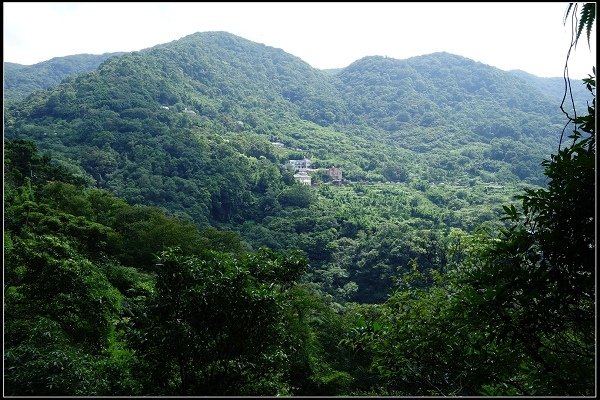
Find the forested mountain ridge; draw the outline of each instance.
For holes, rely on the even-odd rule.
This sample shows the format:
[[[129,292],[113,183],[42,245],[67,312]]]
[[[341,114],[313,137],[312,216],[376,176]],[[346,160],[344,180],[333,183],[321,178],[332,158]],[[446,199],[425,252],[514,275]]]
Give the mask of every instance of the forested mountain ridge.
[[[65,79],[62,84],[5,106],[5,293],[4,392],[10,395],[109,396],[410,395],[593,395],[595,388],[594,282],[595,102],[574,121],[569,143],[543,164],[538,156],[554,150],[563,125],[549,100],[525,82],[469,60],[443,53],[401,61],[369,56],[340,71],[320,72],[281,51],[222,32],[209,32],[107,60],[97,70]],[[287,161],[304,157],[312,159],[313,187],[296,182]],[[342,168],[345,177],[332,183],[331,164]],[[445,81],[434,76],[435,69],[445,70],[449,91],[442,90]],[[428,119],[409,111],[416,105],[425,109]],[[585,82],[594,99],[595,78]]]
[[[456,56],[442,53],[405,60],[376,58],[361,60],[333,75],[314,69],[300,60],[281,51],[222,32],[192,34],[186,38],[112,60],[104,65],[99,76],[84,78],[107,81],[102,85],[118,83],[105,93],[103,101],[94,100],[88,107],[106,107],[119,113],[120,109],[152,105],[192,111],[229,131],[244,130],[275,137],[292,148],[301,148],[324,161],[343,164],[350,177],[363,180],[368,173],[381,175],[386,165],[384,158],[377,160],[360,151],[366,146],[382,146],[382,152],[395,160],[415,157],[408,150],[437,153],[433,164],[430,159],[410,172],[431,177],[456,170],[447,166],[449,152],[451,165],[465,154],[455,154],[459,145],[483,143],[469,156],[472,170],[484,170],[479,159],[501,164],[492,168],[497,170],[503,162],[490,156],[494,143],[519,157],[519,161],[505,164],[506,176],[539,180],[540,169],[528,161],[529,156],[540,157],[549,151],[560,116],[538,91],[496,69]],[[112,98],[143,91],[149,95],[134,103],[117,104]],[[328,133],[315,126],[310,136],[294,125],[307,121],[332,128]],[[70,92],[78,95],[78,99],[93,97],[93,85],[88,85],[84,96],[81,88]],[[56,103],[57,95],[64,92],[64,88],[55,90],[52,101]],[[536,145],[525,150],[521,144],[529,145],[532,140]],[[425,171],[420,167],[435,168],[435,171]],[[134,81],[138,86],[126,90]],[[40,101],[49,95],[39,96]],[[133,81],[124,80],[129,75]]]
[[[336,74],[338,88],[347,101],[355,122],[364,124],[386,133],[383,138],[390,146],[400,146],[421,153],[428,153],[428,163],[419,166],[426,169],[425,175],[430,177],[442,175],[445,181],[463,180],[466,176],[447,172],[457,171],[456,164],[467,163],[470,170],[504,171],[499,176],[515,176],[541,183],[535,176],[540,169],[532,159],[540,159],[552,148],[562,115],[554,100],[528,83],[504,71],[458,56],[446,53],[436,53],[428,55],[399,60],[377,56],[360,59]],[[487,160],[479,163],[470,163],[463,159],[464,155],[470,159],[480,158]]]
[[[516,113],[526,113],[530,117],[534,114],[538,117],[547,117],[548,98],[528,84],[506,72],[463,57],[441,52],[400,60],[376,56],[364,58],[353,63],[338,74],[341,83],[338,87],[354,105],[354,114],[364,115],[367,120],[376,118],[378,126],[389,131],[402,130],[404,123],[414,126],[436,127],[462,126],[476,133],[485,134],[480,123],[512,117]],[[544,122],[558,122],[558,114]],[[500,137],[501,132],[490,132]],[[515,135],[528,133],[516,131]],[[538,132],[539,137],[543,137],[544,133]]]
[[[509,72],[522,79],[530,83],[543,93],[552,98],[555,103],[559,104],[565,96],[565,90],[567,86],[567,83],[563,77],[539,77],[524,71],[518,70],[511,70]],[[585,109],[586,104],[585,100],[591,101],[589,94],[585,87],[584,83],[578,80],[572,78],[568,81],[573,94],[573,99],[575,102],[576,110],[581,110]],[[570,112],[572,109],[570,95],[567,95],[564,108]]]
[[[4,70],[3,95],[5,101],[17,100],[22,99],[34,91],[48,88],[59,83],[64,79],[70,76],[90,71],[98,67],[102,62],[111,57],[123,54],[123,52],[117,52],[113,53],[105,53],[100,55],[84,54],[53,58],[49,60],[30,65],[23,65],[15,63],[4,62]]]
[[[321,124],[330,124],[343,115],[343,102],[325,73],[311,67],[306,62],[279,49],[252,42],[225,32],[207,32],[190,35],[179,40],[146,50],[149,56],[169,60],[177,65],[185,75],[197,82],[195,95],[201,98],[226,99],[235,104],[234,108],[250,109],[255,112],[270,110],[279,110],[292,111],[304,119]],[[202,104],[191,104],[202,114]],[[262,116],[258,114],[254,117],[258,119]]]
[[[280,250],[299,247],[309,255],[314,271],[312,280],[322,281],[336,300],[381,301],[387,297],[392,277],[416,256],[429,266],[444,232],[451,228],[469,231],[499,215],[501,208],[522,185],[542,182],[540,160],[549,153],[562,125],[550,102],[525,82],[499,70],[446,52],[404,60],[367,57],[332,75],[315,69],[301,60],[282,51],[223,32],[196,33],[173,42],[108,59],[92,72],[68,78],[58,86],[32,94],[27,100],[5,107],[5,137],[32,139],[77,174],[91,177],[96,185],[125,198],[129,203],[159,206],[203,228],[213,226],[239,231],[250,247],[268,246]],[[316,169],[336,165],[343,169],[345,180],[370,184],[403,183],[395,187],[360,187],[313,191],[295,185],[291,171],[283,166],[288,158],[310,157]],[[417,239],[391,240],[398,233],[417,233],[417,228],[431,231]],[[378,251],[370,252],[364,244],[373,240]],[[314,175],[314,179],[327,181],[327,174]],[[283,142],[284,148],[272,146],[271,141]]]

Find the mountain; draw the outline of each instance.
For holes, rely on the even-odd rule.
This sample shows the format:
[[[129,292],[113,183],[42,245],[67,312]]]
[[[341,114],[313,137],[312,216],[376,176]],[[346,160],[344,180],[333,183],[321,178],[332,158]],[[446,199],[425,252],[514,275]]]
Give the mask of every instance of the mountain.
[[[48,88],[59,83],[65,78],[72,75],[87,72],[95,69],[108,58],[125,53],[115,53],[105,53],[100,55],[82,54],[63,57],[58,57],[42,62],[31,65],[23,65],[15,63],[4,62],[4,101],[18,100],[22,99],[34,91]]]
[[[511,70],[509,72],[536,87],[539,91],[553,99],[559,105],[565,95],[565,90],[567,83],[563,77],[553,77],[549,78],[539,77],[520,70]],[[585,84],[580,80],[570,79],[568,82],[571,88],[576,109],[582,112],[586,110],[586,101],[591,101],[591,96],[585,87]],[[571,110],[569,97],[566,97],[565,110]]]
[[[5,127],[7,137],[31,137],[73,158],[101,184],[132,200],[160,204],[183,212],[184,208],[146,194],[131,194],[136,186],[128,171],[147,163],[135,155],[134,137],[150,152],[157,152],[157,142],[172,141],[174,136],[183,134],[182,142],[219,135],[221,145],[250,156],[262,155],[273,162],[279,162],[296,149],[314,159],[317,166],[342,165],[349,180],[388,180],[384,172],[401,165],[410,176],[429,182],[464,181],[477,176],[484,180],[539,182],[541,175],[540,160],[551,151],[561,126],[561,116],[553,103],[533,86],[509,73],[459,56],[441,53],[401,60],[379,57],[369,57],[359,60],[335,74],[314,69],[302,60],[283,51],[223,32],[196,33],[179,40],[106,60],[96,70],[69,78],[60,85],[38,93],[8,111]],[[150,175],[164,177],[165,169],[148,165]],[[272,149],[268,141],[282,142],[289,151]],[[237,143],[227,142],[224,138],[233,133]],[[101,161],[85,161],[96,152]],[[46,65],[60,65],[56,59]]]
[[[381,57],[367,57],[355,62],[336,75],[338,79],[337,87],[347,101],[355,122],[365,124],[380,132],[387,132],[385,139],[390,146],[402,146],[420,154],[428,153],[429,161],[425,166],[428,176],[437,175],[456,162],[452,156],[507,161],[511,170],[523,180],[534,171],[540,171],[537,164],[526,160],[540,159],[547,153],[555,141],[561,117],[554,103],[530,84],[503,71],[462,57],[446,53],[436,53],[404,60]],[[501,143],[505,148],[499,154],[490,157],[490,150]],[[472,170],[488,169],[481,164],[472,166]],[[491,169],[503,169],[499,164]]]
[[[464,128],[472,134],[468,139],[485,140],[485,136],[518,136],[545,135],[537,131],[529,130],[518,123],[513,126],[505,126],[502,133],[489,127],[491,123],[507,119],[515,122],[533,118],[544,118],[543,127],[558,122],[557,115],[552,115],[547,108],[552,104],[532,86],[498,69],[458,56],[446,53],[436,53],[402,60],[380,57],[369,57],[356,61],[338,74],[339,80],[338,88],[349,102],[353,115],[361,117],[371,125],[389,132],[410,131],[412,127],[434,129]]]
[[[543,184],[541,161],[554,150],[564,123],[555,102],[526,81],[507,72],[445,52],[403,60],[368,56],[335,73],[318,70],[286,52],[224,32],[196,33],[173,42],[107,59],[96,69],[66,78],[62,83],[5,106],[5,139],[33,139],[43,151],[51,151],[55,160],[70,171],[135,204],[157,206],[200,227],[212,226],[238,231],[251,249],[265,246],[277,249],[301,248],[310,258],[310,278],[337,300],[384,301],[395,276],[414,259],[424,266],[431,265],[439,242],[451,228],[470,231],[493,220],[523,186]],[[346,186],[321,185],[318,190],[297,185],[285,162],[306,157],[312,159],[313,179],[324,184],[331,180],[325,170],[333,165],[342,169]]]

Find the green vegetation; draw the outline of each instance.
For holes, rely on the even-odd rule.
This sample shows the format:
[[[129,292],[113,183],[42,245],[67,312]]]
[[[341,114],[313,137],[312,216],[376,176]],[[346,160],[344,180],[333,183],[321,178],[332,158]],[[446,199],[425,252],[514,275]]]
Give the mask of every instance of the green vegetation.
[[[58,84],[67,77],[96,69],[102,62],[111,57],[120,55],[124,53],[106,53],[101,55],[82,54],[64,57],[59,57],[32,65],[24,65],[7,62],[4,63],[4,101],[10,101],[21,100],[28,96],[32,92],[48,88]]]
[[[555,108],[559,107],[561,102],[565,96],[565,78],[558,77],[550,78],[541,78],[523,71],[517,70],[512,70],[510,72],[521,79],[526,81],[543,93],[552,97],[555,104]],[[589,97],[585,86],[582,81],[570,78],[567,82],[572,91],[576,110],[581,110],[586,108],[586,101]],[[565,107],[571,114],[573,109],[572,107],[570,96],[565,99]]]
[[[563,124],[559,108],[531,84],[505,72],[444,52],[402,61],[370,56],[338,71],[318,71],[286,53],[221,32],[197,34],[154,48],[107,59],[96,70],[68,78],[61,84],[6,105],[4,152],[4,386],[6,395],[111,396],[261,395],[464,396],[589,396],[594,394],[595,362],[595,75],[583,80],[591,100],[588,109],[569,120],[572,134],[555,149]],[[287,159],[311,159],[314,187],[296,183]],[[344,182],[335,185],[325,169],[333,165],[342,167]]]
[[[364,59],[333,75],[317,71],[287,53],[220,32],[191,35],[179,41],[109,59],[93,72],[76,76],[47,91],[33,93],[26,101],[6,107],[5,137],[31,139],[73,171],[132,204],[156,206],[203,229],[211,227],[239,232],[247,250],[265,246],[278,250],[299,249],[310,259],[309,281],[337,301],[379,302],[387,298],[398,271],[406,271],[409,259],[427,257],[452,228],[468,232],[495,224],[503,205],[527,185],[543,183],[539,160],[551,151],[552,138],[561,125],[542,94],[506,73],[445,52],[404,61],[375,58]],[[309,189],[295,185],[291,171],[283,166],[287,159],[309,156],[315,168],[342,167],[346,185]],[[426,127],[410,118],[392,130],[382,116],[434,108],[464,110],[437,114]],[[476,124],[470,114],[484,104],[495,110]],[[453,98],[435,96],[454,81]],[[403,98],[381,97],[381,93],[409,90]],[[475,79],[469,86],[456,77],[467,73]],[[328,183],[328,175],[313,175],[317,181]],[[404,79],[377,80],[405,73]],[[489,83],[495,90],[475,90]],[[283,142],[283,147],[272,146],[271,141]],[[377,111],[375,104],[389,108]]]

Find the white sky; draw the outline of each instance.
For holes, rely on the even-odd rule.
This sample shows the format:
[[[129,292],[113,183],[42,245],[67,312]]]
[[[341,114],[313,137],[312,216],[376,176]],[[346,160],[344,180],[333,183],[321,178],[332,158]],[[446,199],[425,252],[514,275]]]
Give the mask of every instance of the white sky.
[[[570,23],[562,24],[568,3],[308,3],[49,3],[4,3],[4,61],[31,64],[62,56],[85,53],[97,54],[120,51],[134,51],[175,40],[196,32],[211,31],[226,31],[253,41],[281,49],[302,59],[314,67],[322,69],[344,67],[365,56],[380,55],[401,59],[441,51],[457,54],[505,70],[520,69],[542,77],[561,77],[571,37]],[[571,78],[582,78],[591,73],[596,57],[595,25],[590,50],[584,33],[568,64]]]

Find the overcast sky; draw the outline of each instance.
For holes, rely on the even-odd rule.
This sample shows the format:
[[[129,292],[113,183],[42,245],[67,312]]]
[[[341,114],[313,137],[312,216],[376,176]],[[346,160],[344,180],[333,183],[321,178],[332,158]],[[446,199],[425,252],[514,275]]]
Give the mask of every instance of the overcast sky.
[[[3,2],[4,61],[31,64],[57,57],[83,53],[100,54],[105,52],[134,51],[175,40],[196,32],[211,31],[226,31],[256,42],[279,48],[302,59],[315,68],[323,69],[344,67],[365,56],[378,55],[401,59],[441,51],[457,54],[505,70],[520,69],[542,77],[561,77],[571,37],[571,24],[562,25],[568,3],[301,3],[10,3]],[[595,62],[595,28],[590,49],[584,36],[569,61],[570,77],[586,78]]]

